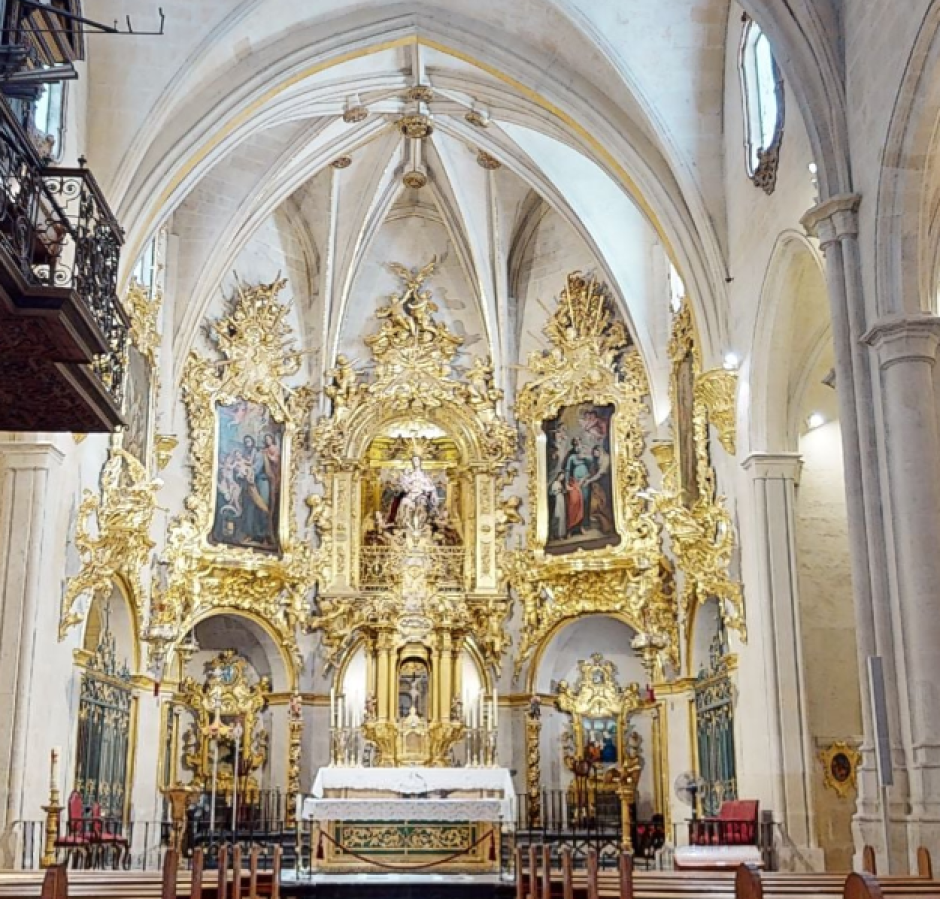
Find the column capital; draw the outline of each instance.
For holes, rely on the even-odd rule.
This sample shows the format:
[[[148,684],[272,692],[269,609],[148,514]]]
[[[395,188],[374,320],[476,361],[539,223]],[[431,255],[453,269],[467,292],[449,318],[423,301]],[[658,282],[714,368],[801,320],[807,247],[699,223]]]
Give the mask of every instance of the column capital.
[[[925,362],[932,365],[936,362],[938,348],[940,348],[940,317],[925,312],[884,316],[871,328],[861,339],[874,349],[881,369],[886,369],[893,365],[903,362]]]
[[[56,444],[46,441],[28,442],[0,440],[0,469],[29,470],[50,470],[64,459],[65,454]]]
[[[858,210],[861,200],[860,194],[840,194],[821,202],[807,211],[801,219],[801,223],[808,234],[820,240],[823,247],[836,241],[840,241],[848,237],[856,237],[858,232]]]
[[[745,458],[740,465],[756,480],[764,479],[787,480],[798,482],[802,464],[802,455],[795,452],[773,453],[755,452]]]

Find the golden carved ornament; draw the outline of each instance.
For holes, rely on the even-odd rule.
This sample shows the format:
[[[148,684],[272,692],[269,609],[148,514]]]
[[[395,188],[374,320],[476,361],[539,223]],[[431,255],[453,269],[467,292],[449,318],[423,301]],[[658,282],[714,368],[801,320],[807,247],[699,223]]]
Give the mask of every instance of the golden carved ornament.
[[[648,385],[643,364],[616,312],[607,287],[590,275],[570,272],[555,311],[543,330],[552,345],[549,350],[529,355],[528,366],[533,376],[519,392],[515,413],[526,429],[529,516],[527,549],[504,553],[499,564],[522,602],[524,625],[516,661],[516,676],[538,646],[563,621],[585,614],[611,614],[622,618],[662,648],[660,661],[678,662],[679,645],[678,621],[670,584],[662,579],[660,528],[648,500],[648,473],[644,459]],[[613,508],[619,544],[591,551],[578,550],[564,555],[547,555],[548,515],[546,472],[541,459],[543,422],[558,415],[562,408],[583,403],[612,404]]]
[[[157,327],[163,300],[162,292],[156,290],[152,297],[148,290],[132,278],[123,302],[130,322],[129,336],[134,345],[147,361],[152,369],[156,368],[156,356],[160,346],[161,338]]]
[[[434,130],[433,122],[430,116],[422,113],[414,113],[403,116],[397,120],[396,124],[403,136],[410,139],[424,139],[430,136]]]
[[[726,451],[731,455],[736,455],[736,398],[738,378],[737,372],[719,368],[702,373],[697,379],[695,385],[695,400],[703,406],[709,422],[716,430],[719,440]]]
[[[818,755],[823,767],[824,786],[836,792],[840,798],[847,798],[851,792],[857,789],[857,773],[862,761],[862,756],[856,748],[843,741],[837,741],[822,749]]]
[[[162,470],[166,468],[169,463],[172,453],[179,443],[178,437],[172,435],[157,435],[154,442],[156,462],[158,469]]]
[[[229,313],[210,325],[210,334],[222,357],[214,360],[192,350],[184,369],[182,391],[190,431],[190,467],[193,473],[191,494],[186,501],[186,511],[169,525],[165,555],[168,578],[165,588],[154,593],[152,624],[171,628],[178,639],[209,611],[218,609],[245,610],[262,618],[278,635],[299,669],[302,662],[296,639],[296,625],[306,613],[306,596],[323,570],[328,554],[321,535],[321,547],[314,552],[298,532],[292,504],[299,470],[301,432],[315,397],[310,386],[288,387],[283,380],[299,373],[302,354],[293,348],[288,307],[277,300],[287,281],[280,279],[268,284],[239,284]],[[281,551],[274,553],[207,542],[212,527],[217,477],[216,408],[243,400],[264,405],[273,419],[283,425],[281,504],[278,530]]]
[[[541,756],[540,752],[541,736],[541,700],[536,694],[530,700],[525,719],[526,753],[526,792],[528,804],[527,810],[528,826],[532,828],[541,826],[542,817],[541,800]]]
[[[503,393],[494,384],[492,364],[488,359],[474,359],[465,381],[459,380],[453,363],[462,339],[433,317],[438,308],[425,284],[437,265],[436,258],[420,269],[410,269],[395,262],[389,266],[402,280],[404,289],[391,295],[388,304],[375,312],[382,325],[377,333],[365,339],[375,362],[374,380],[362,383],[348,358],[339,354],[334,367],[328,372],[325,392],[332,400],[332,416],[319,419],[312,435],[312,445],[321,462],[328,466],[353,467],[348,445],[352,433],[378,435],[384,424],[410,416],[440,420],[442,429],[468,435],[471,444],[467,449],[479,460],[501,467],[516,455],[516,431],[497,414]]]
[[[633,683],[622,689],[617,682],[617,669],[614,663],[605,659],[601,653],[593,653],[589,659],[578,661],[579,678],[573,689],[565,680],[559,682],[555,704],[558,709],[571,715],[576,719],[580,717],[596,718],[611,717],[626,717],[641,706],[639,684]]]
[[[63,639],[70,628],[84,620],[88,608],[79,609],[79,600],[86,595],[90,602],[97,598],[104,599],[111,595],[116,578],[121,580],[130,587],[139,622],[145,614],[144,590],[140,577],[141,572],[149,568],[150,554],[155,544],[150,537],[150,531],[157,505],[157,494],[163,482],[151,477],[145,467],[131,454],[114,446],[101,473],[101,485],[99,495],[86,490],[79,508],[75,542],[81,558],[81,568],[77,574],[67,580],[59,625],[59,640]],[[93,517],[96,523],[94,530],[89,526]]]
[[[671,547],[682,576],[679,597],[680,613],[689,629],[693,620],[692,608],[712,598],[717,599],[724,623],[747,639],[742,585],[729,575],[736,547],[733,521],[722,497],[716,496],[714,471],[710,459],[708,435],[710,408],[718,415],[718,433],[734,439],[734,380],[727,373],[702,375],[691,310],[685,300],[674,317],[669,349],[673,370],[670,387],[672,400],[674,441],[669,450],[660,451],[663,474],[661,490],[652,492],[653,506],[661,517],[671,540]],[[697,485],[692,503],[680,476],[681,459],[675,451],[676,444],[687,444],[678,430],[691,424],[695,461],[694,468]],[[689,356],[692,361],[694,384],[690,422],[682,417],[679,408],[679,368]]]

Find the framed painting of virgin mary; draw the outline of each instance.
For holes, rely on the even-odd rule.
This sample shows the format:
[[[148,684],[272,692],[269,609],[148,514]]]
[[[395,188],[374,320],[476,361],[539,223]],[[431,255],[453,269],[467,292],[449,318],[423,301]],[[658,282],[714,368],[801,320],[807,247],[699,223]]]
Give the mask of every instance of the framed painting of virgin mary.
[[[611,442],[611,430],[615,408],[613,404],[580,403],[561,407],[556,416],[543,422],[542,427],[545,437],[546,504],[549,512],[547,538],[545,544],[546,553],[563,554],[580,549],[590,550],[619,545],[621,539],[616,528],[613,486],[613,456]]]

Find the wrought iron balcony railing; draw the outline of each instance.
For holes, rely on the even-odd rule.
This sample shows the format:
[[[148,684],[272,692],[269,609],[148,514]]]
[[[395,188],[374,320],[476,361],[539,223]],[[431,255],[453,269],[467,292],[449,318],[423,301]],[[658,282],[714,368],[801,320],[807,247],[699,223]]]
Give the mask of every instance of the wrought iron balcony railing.
[[[0,98],[0,246],[24,283],[26,292],[40,294],[47,288],[71,291],[95,323],[108,349],[93,362],[93,369],[120,408],[128,322],[117,296],[117,279],[123,233],[91,172],[84,168],[58,168],[46,166],[6,101]]]

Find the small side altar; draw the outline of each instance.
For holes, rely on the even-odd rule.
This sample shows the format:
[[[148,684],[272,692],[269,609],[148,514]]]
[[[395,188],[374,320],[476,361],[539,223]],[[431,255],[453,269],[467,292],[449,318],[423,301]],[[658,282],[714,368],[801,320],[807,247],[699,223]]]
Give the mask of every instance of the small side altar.
[[[416,871],[423,870],[436,873],[499,873],[499,840],[503,829],[511,828],[515,815],[515,796],[509,771],[501,767],[473,768],[355,768],[327,767],[318,771],[311,797],[303,801],[301,819],[313,822],[315,854],[312,867],[315,873],[364,873]]]

